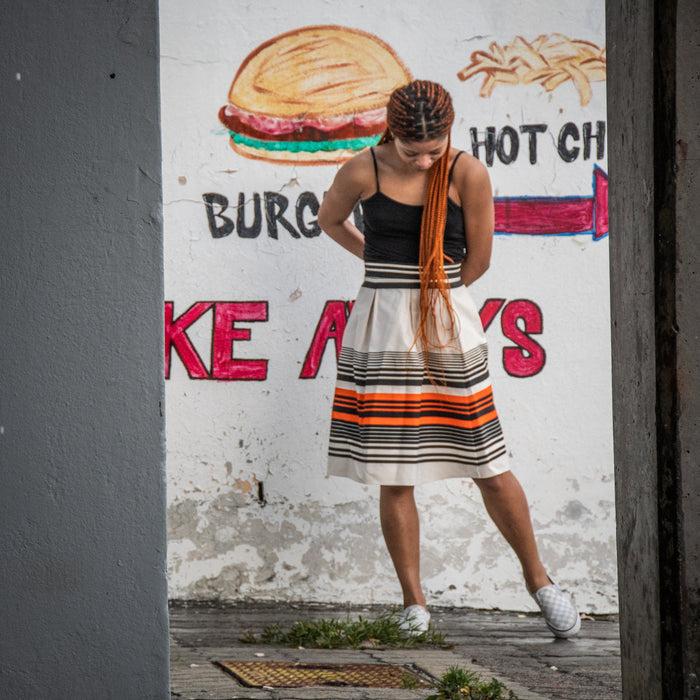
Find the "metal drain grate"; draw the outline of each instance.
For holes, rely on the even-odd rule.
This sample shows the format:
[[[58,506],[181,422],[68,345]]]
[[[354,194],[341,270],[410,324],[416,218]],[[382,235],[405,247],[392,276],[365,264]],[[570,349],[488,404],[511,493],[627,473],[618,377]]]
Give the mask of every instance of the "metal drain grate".
[[[284,687],[291,688],[321,686],[337,686],[387,688],[406,688],[407,682],[421,686],[427,685],[426,681],[406,666],[383,664],[325,664],[277,662],[225,661],[216,661],[217,665],[232,675],[246,687]]]

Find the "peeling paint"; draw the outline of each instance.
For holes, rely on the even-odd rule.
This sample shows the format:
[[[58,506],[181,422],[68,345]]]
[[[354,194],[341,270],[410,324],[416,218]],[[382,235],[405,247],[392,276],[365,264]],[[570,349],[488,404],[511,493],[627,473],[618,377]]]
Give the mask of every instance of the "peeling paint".
[[[253,499],[231,491],[205,504],[187,499],[169,507],[170,530],[169,569],[171,596],[233,598],[249,595],[264,599],[321,601],[338,598],[338,591],[342,589],[341,599],[394,603],[400,601],[400,593],[380,532],[376,499],[340,504],[332,508],[314,503],[266,506],[264,519]],[[434,604],[490,607],[495,594],[502,609],[535,610],[524,588],[514,556],[486,514],[479,500],[467,499],[464,492],[460,501],[444,496],[420,505],[424,521],[422,565],[427,598]],[[543,558],[559,583],[575,590],[579,600],[587,600],[587,612],[608,612],[617,606],[616,594],[599,583],[610,579],[610,558],[615,556],[614,536],[595,540],[584,568],[580,564],[580,530],[572,526],[570,534],[559,532],[551,522],[539,538]],[[586,529],[596,528],[597,516],[571,500],[554,519],[578,520]]]
[[[253,485],[250,481],[242,479],[235,479],[231,485],[234,491],[238,491],[244,494],[250,494],[253,490]],[[254,480],[256,484],[257,484],[257,480]]]

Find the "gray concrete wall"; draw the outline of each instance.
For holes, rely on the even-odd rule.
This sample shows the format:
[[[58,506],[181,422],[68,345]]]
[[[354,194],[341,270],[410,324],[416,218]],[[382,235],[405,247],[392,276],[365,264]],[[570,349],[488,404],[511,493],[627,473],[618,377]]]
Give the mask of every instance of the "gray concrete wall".
[[[700,658],[699,549],[700,507],[699,459],[700,373],[696,346],[700,332],[700,248],[696,231],[700,213],[697,194],[698,164],[700,58],[698,48],[700,5],[689,0],[670,2],[646,0],[607,4],[610,174],[610,236],[615,443],[622,662],[624,695],[631,700],[700,698],[697,674]]]
[[[143,700],[168,697],[162,358],[162,260],[157,8],[156,1],[53,2],[7,0],[0,25],[0,131],[2,179],[0,206],[0,499],[2,590],[0,613],[0,697],[7,698]]]
[[[608,97],[610,180],[610,248],[613,397],[620,616],[626,633],[621,636],[624,684],[627,691],[641,693],[645,688],[659,698],[661,673],[658,663],[647,663],[660,658],[659,635],[647,634],[649,629],[658,630],[660,623],[658,577],[656,570],[658,556],[655,404],[654,273],[653,150],[649,147],[653,137],[652,99],[653,87],[653,8],[650,0],[607,7]]]
[[[678,448],[680,470],[678,500],[681,529],[679,539],[681,600],[680,613],[682,619],[684,689],[685,697],[700,699],[700,545],[700,231],[700,4],[695,0],[680,0],[678,4],[677,63],[677,121],[674,165],[676,169],[676,223],[678,252],[676,258],[676,324],[679,329],[677,351],[678,383]]]

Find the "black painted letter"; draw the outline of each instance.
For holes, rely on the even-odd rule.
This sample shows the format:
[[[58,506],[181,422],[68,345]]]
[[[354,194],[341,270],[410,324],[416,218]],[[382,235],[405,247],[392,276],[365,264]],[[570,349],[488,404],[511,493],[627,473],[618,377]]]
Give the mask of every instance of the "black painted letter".
[[[304,220],[304,209],[309,208],[313,216],[317,215],[319,208],[319,203],[314,193],[306,191],[302,193],[297,200],[296,205],[296,219],[298,228],[305,237],[310,238],[320,235],[321,230],[316,219],[312,221],[307,226]]]
[[[501,162],[507,165],[516,160],[519,150],[519,137],[516,130],[509,126],[505,126],[499,133],[497,143],[497,154]],[[505,142],[506,136],[510,142],[510,148],[507,153],[505,149]]]
[[[228,200],[225,196],[215,193],[207,193],[202,195],[205,205],[207,216],[209,229],[213,238],[221,238],[227,236],[233,231],[234,227],[233,221],[222,214],[228,207]],[[214,212],[214,205],[218,205],[220,208],[218,212]],[[221,224],[217,226],[217,218],[221,220]]]
[[[472,155],[477,158],[479,158],[479,149],[482,144],[485,148],[486,154],[486,163],[489,167],[493,165],[495,149],[496,147],[496,128],[491,126],[486,128],[486,136],[481,142],[478,138],[478,133],[475,127],[470,128]]]
[[[527,133],[529,136],[529,160],[530,164],[536,164],[537,160],[537,134],[547,132],[547,124],[526,124],[519,127],[521,133]]]
[[[242,238],[256,238],[260,233],[262,226],[261,198],[258,192],[253,194],[253,198],[254,218],[252,226],[247,226],[245,222],[245,195],[241,192],[238,197],[237,226],[238,236]]]
[[[288,206],[288,199],[284,196],[276,192],[268,192],[264,192],[266,219],[269,237],[277,239],[278,237],[277,221],[291,234],[293,238],[301,238],[301,236],[292,225],[283,215]]]
[[[355,206],[353,210],[353,218],[354,224],[358,230],[362,233],[364,233],[364,214],[360,202],[358,201]]]
[[[591,135],[591,123],[587,122],[583,124],[583,135],[584,149],[583,154],[584,160],[590,159],[591,149],[591,140],[595,139],[597,143],[596,155],[596,159],[600,160],[604,157],[605,149],[605,133],[606,125],[605,121],[596,121],[596,135]]]
[[[560,131],[558,139],[558,152],[561,158],[566,162],[573,162],[578,156],[580,149],[577,145],[572,148],[568,148],[566,141],[569,136],[575,140],[573,141],[578,141],[580,137],[578,127],[574,124],[569,122],[564,125]]]

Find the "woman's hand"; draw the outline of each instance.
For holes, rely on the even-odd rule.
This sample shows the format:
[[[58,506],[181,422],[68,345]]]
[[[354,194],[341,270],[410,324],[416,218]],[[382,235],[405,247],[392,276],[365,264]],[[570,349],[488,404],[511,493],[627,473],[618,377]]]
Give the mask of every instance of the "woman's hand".
[[[348,219],[357,203],[372,185],[371,179],[372,167],[367,161],[372,155],[366,151],[359,154],[340,168],[330,188],[323,199],[318,214],[318,223],[322,230],[345,249],[362,259],[364,250],[364,236]],[[370,176],[369,183],[367,175],[369,171]]]
[[[454,183],[458,190],[464,217],[467,255],[461,266],[461,279],[467,287],[485,273],[490,266],[494,228],[494,206],[491,185],[487,169],[480,161],[466,153],[457,163],[453,177]]]

